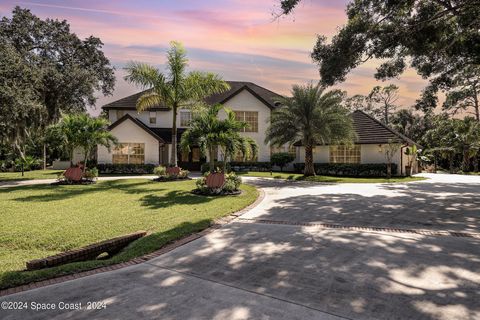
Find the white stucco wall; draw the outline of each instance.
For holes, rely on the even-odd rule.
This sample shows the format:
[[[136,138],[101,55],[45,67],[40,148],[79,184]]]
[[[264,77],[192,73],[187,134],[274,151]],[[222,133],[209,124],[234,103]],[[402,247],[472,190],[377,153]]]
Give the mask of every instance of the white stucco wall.
[[[155,124],[151,124],[149,121],[150,117],[150,111],[146,111],[138,112],[135,110],[124,110],[124,114],[128,114],[135,118],[139,119],[141,121],[145,124],[150,127],[167,128],[171,128],[173,119],[172,120],[173,114],[173,110],[160,111],[156,111],[156,119],[157,119]],[[109,110],[109,122],[113,123],[118,120],[117,117],[117,110]],[[183,127],[180,124],[180,112],[184,110],[180,108],[177,112],[177,127]]]
[[[116,136],[119,143],[145,143],[145,163],[158,164],[159,160],[159,144],[157,140],[129,119],[127,119],[111,130],[112,134]],[[97,153],[97,159],[98,163],[112,163],[112,153],[108,151],[105,147],[99,145]]]
[[[385,145],[371,144],[362,144],[361,147],[361,163],[365,164],[370,163],[386,163],[386,157],[385,159],[384,149]],[[316,146],[314,152],[313,158],[315,163],[329,163],[329,146]],[[304,147],[297,147],[297,158],[294,162],[305,162],[305,152]],[[395,155],[392,162],[397,164],[400,172],[400,147],[398,151]],[[380,146],[382,147],[382,151],[380,151]],[[405,159],[403,164],[405,166]]]
[[[224,103],[225,106],[235,111],[258,111],[258,132],[245,132],[241,134],[250,137],[255,140],[259,147],[258,154],[258,161],[262,162],[270,160],[270,146],[264,142],[265,138],[265,133],[268,126],[268,122],[270,117],[271,109],[245,89]],[[222,111],[219,116],[223,120],[226,116],[226,114]]]

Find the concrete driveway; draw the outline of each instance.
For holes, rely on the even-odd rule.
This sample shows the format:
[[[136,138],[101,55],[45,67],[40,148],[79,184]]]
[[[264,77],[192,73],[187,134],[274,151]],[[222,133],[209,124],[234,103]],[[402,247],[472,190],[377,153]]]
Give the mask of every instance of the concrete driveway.
[[[235,221],[199,239],[146,263],[1,298],[0,301],[19,301],[56,304],[57,310],[0,311],[1,319],[141,319],[422,319],[480,319],[480,177],[449,176],[434,175],[430,181],[405,184],[312,184],[253,178],[247,179],[265,191],[266,197],[258,206]],[[59,303],[82,303],[82,308],[95,301],[102,301],[107,307],[96,310],[58,310]]]

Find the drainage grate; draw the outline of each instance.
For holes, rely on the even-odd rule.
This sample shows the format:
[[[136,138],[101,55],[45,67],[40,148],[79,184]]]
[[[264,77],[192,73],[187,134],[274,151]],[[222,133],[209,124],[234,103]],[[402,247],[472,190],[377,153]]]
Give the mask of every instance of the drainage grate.
[[[235,221],[239,222],[248,223],[273,224],[281,225],[304,226],[311,226],[323,228],[328,229],[335,229],[351,231],[375,231],[397,233],[406,233],[423,235],[430,236],[447,236],[454,237],[471,238],[480,239],[480,233],[453,232],[449,231],[440,231],[420,229],[412,229],[396,228],[380,227],[358,226],[349,226],[333,224],[317,223],[308,223],[302,222],[260,219],[254,219],[244,218],[238,217]]]

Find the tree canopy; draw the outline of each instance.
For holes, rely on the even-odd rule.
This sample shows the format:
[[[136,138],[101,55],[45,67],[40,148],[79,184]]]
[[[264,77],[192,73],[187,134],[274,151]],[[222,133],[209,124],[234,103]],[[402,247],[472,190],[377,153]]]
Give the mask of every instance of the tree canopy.
[[[5,17],[0,18],[0,82],[0,104],[2,109],[0,113],[1,138],[16,145],[23,143],[28,130],[44,127],[58,120],[62,112],[71,112],[86,111],[86,106],[95,104],[97,92],[107,95],[112,93],[115,82],[114,70],[101,50],[103,44],[98,38],[91,36],[83,40],[70,30],[70,26],[65,20],[41,19],[32,14],[29,10],[17,7],[13,10],[11,18]]]
[[[319,35],[311,55],[314,61],[318,63],[322,83],[328,85],[343,81],[350,71],[368,60],[375,58],[382,61],[375,75],[376,79],[385,79],[399,76],[410,64],[422,77],[430,79],[431,83],[417,103],[417,107],[429,111],[435,106],[438,89],[448,90],[457,88],[457,83],[453,80],[470,68],[478,67],[480,62],[480,2],[476,0],[417,0],[403,1],[353,0],[346,7],[348,21],[333,37],[329,42],[324,35]],[[280,0],[282,14],[290,14],[301,0]]]

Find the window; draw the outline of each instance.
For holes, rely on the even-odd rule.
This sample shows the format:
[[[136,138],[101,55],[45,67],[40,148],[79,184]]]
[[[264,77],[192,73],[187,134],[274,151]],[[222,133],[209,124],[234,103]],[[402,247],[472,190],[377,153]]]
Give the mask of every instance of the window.
[[[116,114],[117,120],[121,118],[125,115],[125,111],[123,110],[116,110]]]
[[[355,145],[350,147],[348,146],[341,145],[337,146],[330,146],[330,163],[361,163],[361,156],[360,145]]]
[[[288,148],[288,153],[294,156],[295,158],[296,156],[296,147],[294,145],[290,145]]]
[[[112,161],[113,164],[144,164],[145,160],[145,143],[121,143],[113,150]]]
[[[149,113],[149,123],[152,124],[156,124],[157,116],[156,111],[152,111],[150,112]]]
[[[192,118],[191,112],[189,111],[181,111],[180,114],[180,126],[184,127],[188,127]]]
[[[293,145],[286,145],[284,146],[279,146],[281,147],[275,146],[276,147],[271,147],[271,154],[280,153],[288,153],[294,156],[296,156],[296,147]]]
[[[249,125],[247,127],[243,129],[243,132],[258,132],[258,112],[250,111],[234,111],[236,116],[236,120],[245,122]]]

